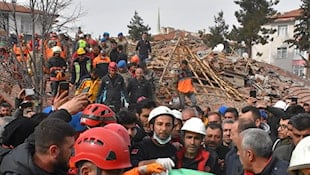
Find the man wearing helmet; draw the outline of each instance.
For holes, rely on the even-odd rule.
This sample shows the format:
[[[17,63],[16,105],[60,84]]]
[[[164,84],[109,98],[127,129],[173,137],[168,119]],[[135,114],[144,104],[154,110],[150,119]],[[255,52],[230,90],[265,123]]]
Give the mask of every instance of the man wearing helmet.
[[[119,175],[123,174],[124,169],[131,167],[129,152],[129,148],[121,137],[116,133],[109,129],[104,128],[100,127],[96,127],[86,131],[79,136],[75,143],[74,148],[74,154],[70,161],[75,165],[78,169],[79,174],[102,174],[107,175],[111,174],[115,175]]]
[[[176,153],[176,148],[170,143],[172,131],[174,126],[174,122],[175,118],[173,112],[172,114],[171,109],[165,106],[160,106],[155,108],[151,111],[149,116],[148,121],[153,132],[153,137],[149,139],[145,139],[134,147],[131,152],[131,158],[133,166],[144,165],[151,163],[158,163],[164,166],[168,170],[175,166],[173,161]]]
[[[128,103],[128,95],[125,87],[125,83],[123,77],[119,74],[117,72],[117,63],[113,62],[109,63],[108,71],[109,73],[103,77],[97,98],[96,102],[104,104],[112,108],[114,112],[118,112],[122,106],[123,101],[121,100],[124,99],[126,103],[127,101]]]
[[[61,47],[57,46],[54,46],[52,49],[53,53],[53,57],[52,57],[47,61],[47,65],[46,65],[49,71],[50,75],[51,84],[51,88],[52,92],[51,91],[52,96],[55,96],[57,94],[57,90],[60,82],[66,80],[65,71],[67,67],[67,63],[66,62],[60,55],[62,50],[61,51]]]
[[[122,137],[117,130],[119,129],[116,124],[112,127],[108,128],[109,124],[105,127],[99,127],[90,129],[81,134],[75,143],[74,148],[74,154],[69,161],[77,168],[78,174],[83,175],[140,175],[145,174],[160,173],[164,171],[164,167],[157,163],[150,164],[145,166],[141,166],[130,170],[124,173],[124,170],[131,167],[129,152],[128,146]]]
[[[292,175],[300,175],[298,174],[309,175],[310,173],[310,136],[308,136],[304,138],[296,145],[296,147],[293,152],[292,155],[288,169],[288,172]]]
[[[215,172],[215,167],[217,163],[215,159],[211,156],[211,154],[202,147],[202,143],[206,134],[205,130],[206,132],[205,126],[201,119],[197,118],[198,117],[193,117],[186,121],[181,129],[183,138],[184,146],[184,147],[179,150],[176,155],[177,155],[177,160],[176,167],[179,168],[186,168],[191,169],[208,172]]]
[[[81,125],[84,125],[89,128],[104,126],[110,123],[116,123],[116,119],[115,114],[112,110],[112,109],[107,106],[102,104],[98,104],[94,103],[95,104],[90,104],[84,109],[82,113],[80,123],[81,121]]]
[[[85,55],[86,53],[87,52],[83,49],[85,48],[79,48],[77,51],[78,57],[73,61],[73,65],[71,73],[71,78],[70,82],[72,86],[75,85],[78,87],[81,82],[81,80],[91,72],[92,66],[92,62],[90,58]]]

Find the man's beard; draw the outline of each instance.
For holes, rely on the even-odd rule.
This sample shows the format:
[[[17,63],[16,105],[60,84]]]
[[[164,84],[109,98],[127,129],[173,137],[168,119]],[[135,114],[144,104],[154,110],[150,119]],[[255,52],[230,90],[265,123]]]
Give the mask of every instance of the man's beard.
[[[68,160],[66,160],[64,156],[62,151],[61,150],[57,158],[56,162],[54,166],[55,166],[55,170],[58,171],[58,170],[66,172],[69,170],[69,165]]]

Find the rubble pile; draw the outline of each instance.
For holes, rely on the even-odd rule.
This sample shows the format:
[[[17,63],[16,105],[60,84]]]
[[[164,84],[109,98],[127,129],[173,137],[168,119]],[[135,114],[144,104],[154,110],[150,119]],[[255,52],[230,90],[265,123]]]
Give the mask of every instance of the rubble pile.
[[[299,102],[306,102],[310,103],[310,82],[303,79],[293,74],[271,65],[256,61],[250,58],[244,58],[235,54],[229,55],[222,52],[215,52],[207,48],[199,38],[190,35],[176,38],[175,36],[170,39],[162,40],[155,40],[152,44],[152,51],[155,56],[149,63],[148,67],[154,70],[158,77],[157,90],[157,96],[161,104],[171,104],[173,97],[177,96],[176,91],[176,72],[179,68],[181,60],[188,60],[190,69],[193,73],[193,76],[197,93],[197,98],[199,106],[210,106],[215,109],[222,104],[239,108],[245,105],[250,90],[257,90],[257,100],[263,100],[267,102],[274,102],[280,99],[286,99],[292,97],[298,97]]]

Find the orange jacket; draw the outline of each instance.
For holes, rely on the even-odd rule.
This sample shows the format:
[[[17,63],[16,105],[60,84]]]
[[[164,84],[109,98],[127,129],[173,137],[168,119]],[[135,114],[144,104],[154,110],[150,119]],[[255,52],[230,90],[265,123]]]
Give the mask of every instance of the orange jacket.
[[[100,53],[98,56],[93,59],[93,66],[95,69],[97,64],[106,63],[110,63],[111,61],[109,57],[108,56],[102,57],[102,56]]]
[[[20,46],[16,44],[14,44],[13,49],[13,51],[16,55],[17,60],[20,62],[26,62],[28,59],[29,50],[28,49],[26,46],[22,46],[22,48],[18,47]]]

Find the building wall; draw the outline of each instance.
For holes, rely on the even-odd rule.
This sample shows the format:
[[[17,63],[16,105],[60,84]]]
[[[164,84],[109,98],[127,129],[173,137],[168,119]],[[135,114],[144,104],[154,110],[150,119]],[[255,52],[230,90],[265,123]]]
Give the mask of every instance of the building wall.
[[[261,61],[278,66],[279,67],[290,72],[297,73],[302,76],[303,71],[305,74],[305,70],[302,66],[300,61],[294,62],[294,60],[301,60],[300,53],[294,46],[290,47],[285,41],[289,39],[293,39],[294,31],[294,26],[296,21],[292,19],[285,20],[276,22],[263,26],[267,28],[272,28],[278,30],[274,34],[269,37],[273,37],[273,41],[267,44],[263,45],[259,44],[252,47],[252,58]],[[300,69],[304,71],[296,70],[296,66]],[[257,53],[262,53],[262,56],[258,56]],[[303,52],[302,55],[307,56]],[[295,64],[297,63],[300,65]]]
[[[25,13],[16,13],[16,17],[17,27],[18,33],[22,33],[26,35],[32,35],[32,25],[31,14]],[[41,34],[42,32],[41,28],[41,24],[37,21],[35,23],[35,32]],[[10,28],[10,32],[14,32],[15,28],[15,27],[12,15],[9,20]]]

